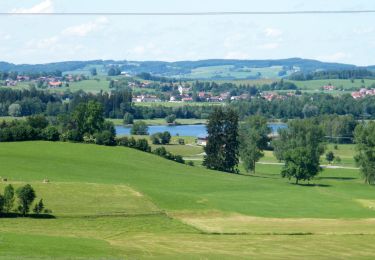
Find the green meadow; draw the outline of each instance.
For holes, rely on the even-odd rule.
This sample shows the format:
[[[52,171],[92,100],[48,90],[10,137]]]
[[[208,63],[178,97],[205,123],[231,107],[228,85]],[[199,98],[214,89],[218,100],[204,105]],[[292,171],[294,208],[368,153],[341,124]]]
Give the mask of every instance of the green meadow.
[[[167,259],[246,259],[251,258],[304,259],[349,258],[370,259],[375,256],[375,198],[374,187],[364,184],[360,178],[359,171],[354,169],[325,169],[315,181],[296,186],[289,180],[280,178],[280,165],[258,165],[256,175],[234,175],[207,170],[198,166],[192,167],[172,162],[150,154],[122,147],[106,147],[84,144],[37,142],[19,142],[15,143],[0,143],[0,176],[8,178],[8,182],[0,183],[1,191],[7,183],[12,183],[16,188],[28,182],[35,188],[38,199],[42,198],[47,208],[51,209],[55,218],[47,219],[21,218],[0,218],[0,259],[146,259],[150,258]],[[49,179],[50,183],[43,183],[43,179]]]

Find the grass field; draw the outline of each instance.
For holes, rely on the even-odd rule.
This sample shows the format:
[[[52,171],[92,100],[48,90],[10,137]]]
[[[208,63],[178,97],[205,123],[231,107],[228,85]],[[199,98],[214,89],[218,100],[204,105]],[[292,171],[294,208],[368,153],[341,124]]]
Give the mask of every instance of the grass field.
[[[133,258],[188,259],[210,259],[257,258],[278,259],[357,258],[370,259],[375,256],[375,198],[374,187],[363,184],[358,170],[336,169],[326,169],[310,186],[294,185],[279,176],[280,165],[259,165],[255,176],[226,174],[178,164],[153,155],[121,147],[106,147],[80,144],[38,142],[0,143],[0,175],[16,186],[30,182],[36,190],[38,198],[43,198],[46,207],[53,211],[54,219],[11,218],[1,219],[0,232],[0,259],[73,259]],[[47,177],[51,183],[41,183]],[[1,183],[0,189],[7,183]]]
[[[352,80],[331,79],[327,79],[329,80],[320,80],[298,81],[290,81],[295,84],[300,88],[304,90],[320,90],[323,86],[331,84],[337,88],[342,88],[345,90],[351,90],[358,89],[364,87],[371,87],[375,82],[375,80],[371,79],[366,79],[364,83],[363,83],[358,79],[353,82],[350,81]]]
[[[207,79],[228,78],[245,79],[251,77],[266,78],[264,79],[271,78],[278,78],[279,71],[282,71],[282,66],[276,66],[261,68],[249,68],[251,67],[237,68],[232,65],[223,65],[219,66],[215,66],[201,67],[194,69],[192,69],[191,73],[183,75],[176,75],[176,77],[179,77],[191,79]],[[290,74],[290,71],[287,72]]]

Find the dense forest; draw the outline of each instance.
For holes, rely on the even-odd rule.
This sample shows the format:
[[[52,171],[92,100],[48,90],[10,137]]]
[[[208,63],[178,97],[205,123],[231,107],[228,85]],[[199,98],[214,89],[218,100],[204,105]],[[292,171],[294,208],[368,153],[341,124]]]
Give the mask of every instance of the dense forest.
[[[373,72],[367,69],[354,69],[352,70],[333,70],[321,71],[305,73],[303,72],[297,72],[289,76],[289,79],[292,80],[302,81],[309,80],[332,79],[364,79],[375,78],[375,72]]]

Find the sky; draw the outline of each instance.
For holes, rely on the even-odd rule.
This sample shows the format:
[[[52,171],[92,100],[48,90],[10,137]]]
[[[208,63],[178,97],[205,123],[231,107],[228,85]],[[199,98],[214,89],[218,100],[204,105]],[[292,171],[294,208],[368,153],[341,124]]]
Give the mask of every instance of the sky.
[[[275,59],[297,57],[360,65],[375,65],[375,14],[364,14],[253,15],[201,16],[112,16],[108,15],[70,16],[0,15],[0,60],[15,63],[40,63],[75,60],[111,59],[116,60],[158,60],[167,61],[213,59]],[[287,11],[310,10],[352,10],[375,9],[375,0],[264,0],[260,1],[246,0],[134,0],[18,0],[0,0],[0,13],[22,13],[35,12],[42,13],[83,12],[192,12],[235,11]]]

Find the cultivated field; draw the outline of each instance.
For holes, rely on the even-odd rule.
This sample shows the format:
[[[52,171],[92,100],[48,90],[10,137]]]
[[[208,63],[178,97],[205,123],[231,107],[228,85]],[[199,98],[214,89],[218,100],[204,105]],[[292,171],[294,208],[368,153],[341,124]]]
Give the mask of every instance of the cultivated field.
[[[305,186],[297,186],[279,177],[280,165],[258,165],[256,176],[226,174],[178,164],[153,155],[121,147],[107,147],[79,144],[38,142],[0,143],[1,176],[6,177],[16,186],[30,182],[35,188],[39,198],[43,197],[46,207],[53,210],[54,219],[39,219],[23,218],[1,219],[0,232],[0,259],[39,259],[52,257],[56,259],[87,258],[93,259],[108,258],[216,259],[251,258],[303,259],[330,258],[373,258],[375,254],[375,195],[373,187],[363,184],[357,170],[337,169],[326,169],[316,180]],[[51,180],[48,184],[41,183],[44,178]]]

